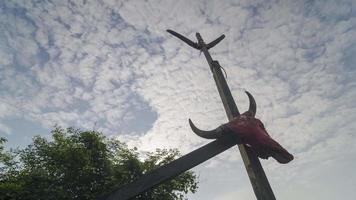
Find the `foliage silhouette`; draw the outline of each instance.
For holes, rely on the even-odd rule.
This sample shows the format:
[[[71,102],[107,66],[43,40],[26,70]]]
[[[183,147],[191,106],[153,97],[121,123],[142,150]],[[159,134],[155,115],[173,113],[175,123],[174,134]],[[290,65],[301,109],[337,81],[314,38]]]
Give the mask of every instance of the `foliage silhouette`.
[[[52,131],[52,139],[48,140],[42,137],[37,136],[33,138],[33,142],[25,148],[8,151],[4,150],[5,138],[0,138],[0,199],[46,200],[51,199],[56,200],[73,199],[90,200],[105,196],[119,187],[136,179],[149,171],[172,161],[179,156],[179,152],[175,149],[158,149],[154,152],[146,153],[139,153],[137,148],[130,149],[123,143],[117,140],[107,138],[97,131],[82,131],[78,129],[71,128],[63,129],[59,127],[55,127]],[[188,171],[173,179],[162,184],[134,198],[138,200],[183,200],[188,192],[194,193],[197,188],[196,176],[192,171]]]

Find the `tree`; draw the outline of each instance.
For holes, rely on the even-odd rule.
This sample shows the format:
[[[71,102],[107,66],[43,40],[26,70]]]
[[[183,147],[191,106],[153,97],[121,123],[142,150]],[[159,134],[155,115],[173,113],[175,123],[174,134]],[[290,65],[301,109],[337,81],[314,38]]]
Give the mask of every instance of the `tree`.
[[[6,152],[3,145],[7,141],[3,138],[0,139],[0,199],[20,199],[27,200],[34,199],[38,200],[47,199],[61,200],[66,199],[78,199],[89,200],[103,197],[123,185],[132,181],[146,173],[175,159],[179,156],[179,152],[175,149],[167,150],[158,149],[154,152],[143,154],[139,154],[136,148],[130,149],[125,144],[113,139],[109,139],[105,137],[100,133],[95,131],[82,131],[77,129],[69,128],[65,130],[56,126],[52,132],[52,140],[48,140],[42,137],[36,136],[33,140],[32,144],[23,149],[18,149],[14,151]],[[196,176],[193,172],[188,171],[167,182],[136,197],[133,199],[142,200],[160,199],[169,200],[182,200],[188,192],[194,193],[197,188]]]

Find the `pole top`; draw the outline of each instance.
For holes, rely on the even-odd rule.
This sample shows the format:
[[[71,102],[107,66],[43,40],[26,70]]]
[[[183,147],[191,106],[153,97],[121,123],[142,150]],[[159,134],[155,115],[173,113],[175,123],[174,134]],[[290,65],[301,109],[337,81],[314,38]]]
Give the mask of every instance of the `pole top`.
[[[196,35],[198,42],[194,42],[182,35],[172,30],[168,29],[167,32],[168,32],[176,37],[180,39],[190,46],[198,50],[202,50],[203,47],[205,47],[208,49],[212,48],[213,47],[217,44],[226,37],[225,36],[223,33],[220,37],[219,37],[213,41],[207,44],[205,44],[199,32],[196,32]]]

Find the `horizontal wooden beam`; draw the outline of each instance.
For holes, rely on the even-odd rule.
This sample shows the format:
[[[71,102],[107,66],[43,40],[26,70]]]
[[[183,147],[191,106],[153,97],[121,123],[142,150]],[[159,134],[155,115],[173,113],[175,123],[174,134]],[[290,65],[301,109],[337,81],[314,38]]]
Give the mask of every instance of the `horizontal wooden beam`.
[[[237,139],[230,135],[227,135],[219,139],[209,143],[179,158],[144,175],[137,180],[124,186],[120,188],[109,196],[106,200],[126,200],[144,192],[149,189],[163,182],[171,179],[186,171],[215,156],[230,148],[236,144]]]

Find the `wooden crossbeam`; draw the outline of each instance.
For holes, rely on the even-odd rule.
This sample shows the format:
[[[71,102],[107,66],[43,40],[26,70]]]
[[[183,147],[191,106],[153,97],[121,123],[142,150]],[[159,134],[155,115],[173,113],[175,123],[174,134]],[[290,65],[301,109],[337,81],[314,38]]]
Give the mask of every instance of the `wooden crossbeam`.
[[[137,180],[124,186],[116,191],[106,198],[106,200],[126,200],[144,192],[149,189],[165,181],[167,181],[192,168],[213,157],[230,148],[235,145],[237,140],[234,136],[227,135],[224,137],[209,143],[179,158],[173,161],[166,165],[160,167],[144,175]]]

